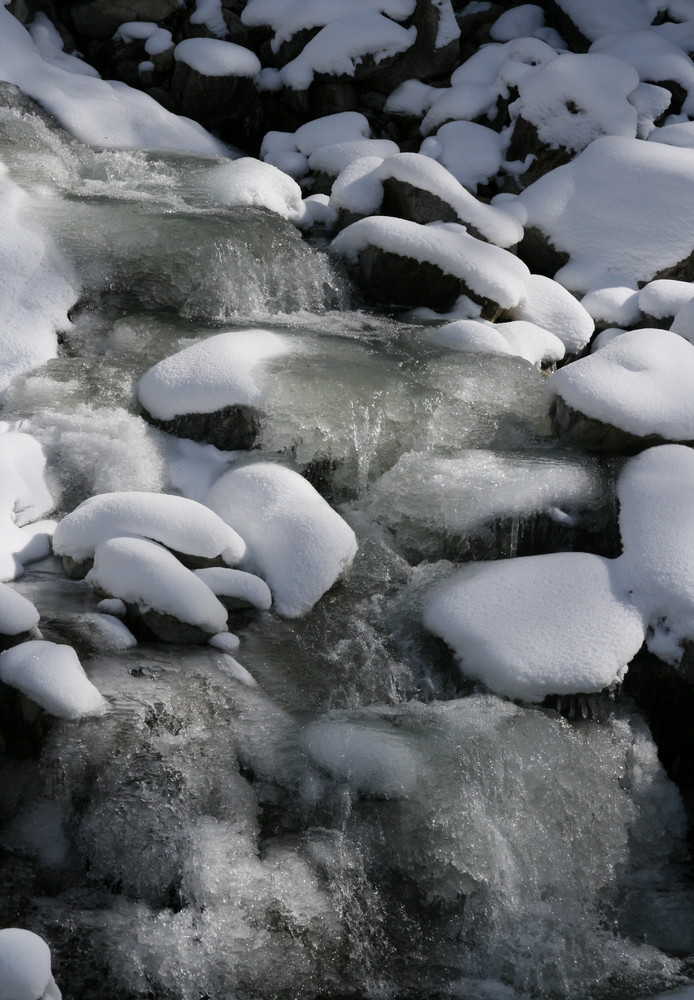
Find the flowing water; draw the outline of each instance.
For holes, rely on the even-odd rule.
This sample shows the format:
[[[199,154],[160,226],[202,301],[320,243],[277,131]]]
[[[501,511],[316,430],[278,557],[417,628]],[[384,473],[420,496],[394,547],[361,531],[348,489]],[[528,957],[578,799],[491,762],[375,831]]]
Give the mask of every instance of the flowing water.
[[[77,1000],[208,1000],[288,998],[647,998],[694,982],[694,898],[682,800],[661,767],[647,726],[622,697],[570,720],[548,707],[515,705],[467,685],[452,671],[448,654],[419,625],[422,596],[461,559],[511,556],[569,546],[614,555],[613,468],[556,448],[549,438],[542,374],[519,359],[449,353],[431,343],[424,324],[362,311],[325,254],[267,211],[219,207],[205,181],[217,160],[83,148],[36,116],[9,109],[0,114],[0,155],[8,181],[25,191],[25,219],[52,240],[54,259],[78,293],[57,357],[15,378],[4,396],[2,419],[34,435],[45,447],[58,514],[94,493],[119,489],[183,492],[198,500],[236,456],[172,438],[143,422],[134,397],[137,379],[153,362],[220,330],[259,326],[281,332],[293,349],[269,367],[258,455],[285,462],[305,474],[355,528],[360,548],[352,573],[300,620],[259,613],[231,623],[243,641],[236,659],[210,648],[145,646],[124,650],[99,623],[94,595],[50,559],[34,565],[15,586],[41,610],[43,637],[74,644],[91,679],[111,703],[106,716],[77,722],[26,720],[43,734],[39,744],[10,746],[0,761],[0,922],[34,928],[50,942],[62,995]]]

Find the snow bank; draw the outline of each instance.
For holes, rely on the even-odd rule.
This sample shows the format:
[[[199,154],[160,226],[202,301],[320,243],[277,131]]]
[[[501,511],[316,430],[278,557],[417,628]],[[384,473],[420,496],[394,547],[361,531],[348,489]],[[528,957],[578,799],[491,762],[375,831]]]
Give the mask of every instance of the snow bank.
[[[259,406],[263,398],[263,366],[266,361],[291,353],[291,342],[275,333],[261,329],[225,332],[199,341],[187,348],[160,361],[143,375],[138,385],[138,397],[144,408],[153,416],[161,420],[170,420],[182,414],[210,412],[233,405]]]
[[[554,363],[564,357],[565,349],[560,339],[545,329],[527,321],[513,321],[493,324],[475,320],[460,320],[445,325],[432,333],[432,339],[441,344],[463,351],[477,351],[515,355],[524,358],[532,364],[538,365]]]
[[[639,303],[639,292],[630,287],[617,285],[590,292],[580,300],[582,305],[596,322],[606,323],[626,328],[637,324],[641,317],[641,311]]]
[[[694,347],[683,338],[668,331],[656,329],[641,329],[626,332],[616,337],[595,353],[580,359],[554,373],[547,381],[548,390],[560,396],[572,408],[588,416],[638,436],[656,434],[673,441],[694,440]]]
[[[486,240],[504,248],[515,245],[523,238],[523,226],[508,213],[478,200],[459,183],[445,167],[429,157],[416,153],[398,153],[385,159],[379,170],[380,179],[384,182],[392,179],[431,193],[445,202],[456,212],[461,222],[472,227]]]
[[[97,546],[94,557],[94,565],[85,578],[95,589],[137,606],[142,611],[154,610],[195,626],[212,635],[226,630],[227,611],[201,579],[184,566],[166,549],[154,542],[142,538],[124,537],[112,537]]]
[[[63,127],[83,143],[105,147],[164,148],[216,155],[227,155],[227,147],[196,123],[168,112],[151,97],[122,83],[105,81],[45,60],[28,32],[6,8],[0,6],[0,79],[14,84],[59,120]]]
[[[351,565],[357,548],[354,532],[303,477],[283,466],[266,461],[231,469],[214,484],[205,502],[243,537],[248,548],[244,566],[265,579],[272,592],[276,609],[282,616],[297,617],[307,613],[319,599]]]
[[[99,494],[86,500],[58,524],[53,535],[53,548],[56,555],[69,557],[78,562],[89,560],[98,545],[110,538],[125,535],[138,536],[154,540],[178,552],[208,558],[220,556],[229,564],[237,563],[245,553],[245,543],[227,524],[206,507],[195,501],[171,495],[134,492]]]
[[[628,664],[642,644],[646,629],[639,610],[631,603],[612,560],[584,553],[572,552],[512,559],[467,566],[432,591],[424,611],[424,624],[452,648],[464,674],[483,683],[494,692],[511,698],[538,701],[551,694],[594,693],[621,681]]]
[[[268,610],[273,602],[271,592],[264,580],[248,572],[220,567],[212,567],[195,571],[196,576],[206,584],[217,597],[233,598],[245,602],[261,610]]]
[[[694,184],[694,161],[689,150],[615,136],[597,138],[570,163],[553,170],[528,187],[518,199],[527,210],[527,224],[538,228],[546,234],[554,247],[569,254],[572,260],[555,277],[573,290],[586,291],[616,282],[605,278],[606,272],[626,286],[648,281],[661,269],[672,266],[688,257],[694,246],[694,202],[689,196]]]
[[[57,1000],[61,1000],[61,994],[52,976],[50,948],[42,938],[30,931],[18,928],[0,928],[0,1000]]]
[[[204,185],[220,204],[228,206],[255,206],[265,208],[296,224],[304,220],[305,213],[300,186],[290,176],[271,164],[249,157],[242,157],[212,170],[204,177]]]
[[[30,36],[43,60],[47,63],[68,71],[99,79],[100,75],[97,70],[75,55],[66,54],[63,49],[63,40],[52,22],[44,12],[37,11],[32,22],[27,26]]]
[[[175,61],[184,63],[203,76],[224,77],[254,77],[261,71],[261,64],[257,56],[249,49],[234,43],[215,38],[189,38],[182,41],[175,47],[173,55]]]
[[[635,69],[623,60],[610,55],[562,53],[529,73],[519,83],[519,99],[509,106],[510,115],[518,115],[535,126],[541,141],[552,148],[561,147],[573,152],[580,151],[600,135],[636,136],[637,110],[626,98],[639,85],[639,76]]]
[[[108,706],[105,700],[87,677],[75,652],[72,647],[39,640],[33,640],[13,647],[0,654],[0,680],[9,685],[16,688],[51,714],[61,718],[72,719],[104,714]],[[0,966],[0,997],[2,994],[2,974]]]
[[[504,308],[514,308],[523,299],[530,272],[519,259],[501,248],[472,238],[458,225],[422,225],[404,220],[386,217],[375,217],[357,221],[341,232],[331,243],[331,250],[353,261],[357,260],[360,252],[368,247],[373,247],[421,262],[428,262],[465,282],[473,293],[496,302]]]

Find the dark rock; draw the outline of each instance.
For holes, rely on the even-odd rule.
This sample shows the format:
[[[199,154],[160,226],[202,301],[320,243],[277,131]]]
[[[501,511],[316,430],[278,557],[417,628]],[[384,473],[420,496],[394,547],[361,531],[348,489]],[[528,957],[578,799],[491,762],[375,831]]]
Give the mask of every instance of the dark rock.
[[[145,610],[133,604],[126,603],[125,623],[135,637],[141,640],[187,645],[196,645],[207,644],[212,634],[195,625],[183,622],[171,615],[160,612],[150,608]]]
[[[390,177],[384,180],[383,185],[384,194],[381,210],[384,215],[410,220],[422,224],[434,221],[453,222],[461,221],[457,213],[447,202],[431,192],[395,178]]]
[[[254,446],[260,432],[261,422],[261,412],[253,407],[242,405],[233,405],[208,413],[191,413],[179,415],[170,420],[159,420],[143,409],[143,415],[148,422],[160,429],[174,436],[212,444],[221,450],[249,449]]]
[[[694,280],[694,250],[687,256],[687,257],[671,266],[664,268],[652,276],[649,280],[653,280],[665,278],[690,282]]]
[[[471,11],[467,12],[465,8],[456,16],[461,32],[461,36],[459,44],[461,63],[475,53],[481,45],[491,41],[489,31],[496,20],[504,13],[506,6],[499,3],[491,3],[487,5],[470,4]]]
[[[516,248],[516,254],[528,267],[531,272],[553,278],[556,272],[569,261],[569,254],[554,247],[549,238],[536,226],[527,226],[524,230],[523,238]]]
[[[121,24],[131,21],[149,21],[159,23],[178,11],[178,0],[129,0],[84,0],[70,6],[70,15],[75,31],[90,38],[111,38]]]
[[[519,177],[520,185],[525,188],[556,167],[562,166],[571,161],[574,154],[562,147],[552,147],[542,142],[534,124],[519,116],[515,121],[506,157],[506,161],[523,161],[529,154],[533,154],[533,159],[529,166]]]
[[[223,131],[242,117],[256,95],[252,77],[216,76],[203,75],[182,61],[177,61],[175,65],[171,82],[171,88],[177,112],[197,121],[205,127],[214,131]]]
[[[670,443],[667,439],[655,434],[643,436],[636,435],[588,416],[572,408],[559,396],[554,396],[550,408],[550,416],[554,431],[561,440],[562,444],[588,451],[607,452],[616,452],[626,454],[633,454],[654,446]],[[677,442],[683,444],[694,444],[694,442]]]
[[[88,559],[80,562],[72,559],[71,557],[64,555],[62,559],[63,568],[66,574],[70,579],[79,580],[84,579],[93,566],[93,558]]]
[[[39,756],[45,734],[51,721],[47,713],[18,690],[0,681],[0,751],[15,759],[35,758]]]
[[[417,0],[416,8],[410,23],[417,28],[417,36],[413,45],[403,53],[396,57],[394,61],[380,73],[374,76],[374,84],[386,95],[406,80],[415,79],[426,82],[450,76],[451,72],[457,67],[460,56],[460,40],[456,38],[436,49],[435,45],[442,16],[442,5],[436,5],[430,0]]]

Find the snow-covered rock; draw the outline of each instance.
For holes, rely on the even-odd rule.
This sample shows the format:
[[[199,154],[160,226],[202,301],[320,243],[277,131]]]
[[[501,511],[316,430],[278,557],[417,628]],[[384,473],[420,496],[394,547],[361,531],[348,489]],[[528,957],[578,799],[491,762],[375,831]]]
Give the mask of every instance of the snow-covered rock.
[[[349,569],[357,549],[355,533],[303,477],[280,464],[259,462],[231,469],[214,484],[206,499],[206,504],[238,532],[246,542],[247,554],[242,566],[264,578],[272,592],[276,610],[283,616],[296,617],[306,614],[327,590]]]
[[[25,597],[5,583],[0,583],[0,647],[5,647],[14,644],[33,633],[39,622],[39,613],[33,604]]]
[[[11,927],[0,929],[0,1000],[61,1000],[61,993],[54,980],[51,967],[51,952],[46,942],[36,934],[26,929]]]
[[[493,324],[471,319],[455,321],[439,328],[432,333],[432,339],[441,344],[463,351],[476,351],[516,355],[535,365],[546,365],[559,361],[564,357],[565,349],[560,339],[547,330],[531,322],[522,320],[503,322]]]
[[[671,279],[657,279],[646,284],[639,293],[639,307],[644,316],[657,321],[665,321],[663,325],[669,325],[681,308],[694,298],[694,282]]]
[[[224,567],[212,567],[194,571],[198,578],[202,580],[227,608],[252,606],[262,610],[269,610],[272,603],[272,594],[265,581],[251,573]]]
[[[539,702],[548,695],[598,692],[621,681],[628,665],[643,643],[646,627],[639,609],[632,603],[612,560],[578,551],[526,557],[467,566],[431,591],[424,612],[424,624],[451,647],[465,676],[482,682],[494,692],[512,698]]]
[[[87,677],[72,646],[37,640],[20,643],[0,654],[0,680],[17,689],[52,715],[62,718],[71,719],[104,714],[108,706],[105,700]],[[2,995],[2,976],[0,959],[0,995]]]
[[[524,320],[534,323],[548,330],[561,340],[569,354],[578,354],[589,343],[595,327],[594,321],[583,305],[560,284],[552,279],[540,274],[531,274],[526,284],[526,296],[508,315],[514,319]]]
[[[171,495],[134,492],[100,494],[88,499],[59,522],[53,536],[53,549],[56,555],[69,558],[77,563],[86,563],[94,554],[95,549],[110,538],[127,535],[150,539],[184,555],[206,559],[221,558],[230,565],[237,563],[245,553],[245,544],[236,532],[205,506],[195,501]]]
[[[442,125],[435,134],[424,139],[419,152],[436,160],[444,166],[465,188],[474,193],[479,185],[486,183],[499,172],[503,158],[503,141],[501,135],[494,130],[478,123],[466,121],[455,121]]]
[[[45,479],[46,458],[40,444],[30,435],[20,432],[4,431],[0,427],[0,580],[11,580],[22,574],[25,564],[50,554],[50,538],[55,522],[41,519],[53,508],[53,499]]]

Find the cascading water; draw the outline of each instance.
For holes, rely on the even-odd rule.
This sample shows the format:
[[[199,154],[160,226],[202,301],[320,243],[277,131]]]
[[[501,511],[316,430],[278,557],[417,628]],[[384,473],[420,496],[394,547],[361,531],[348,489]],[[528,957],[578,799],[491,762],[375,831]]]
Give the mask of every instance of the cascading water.
[[[198,499],[236,456],[172,437],[143,422],[133,398],[135,381],[156,361],[220,329],[261,324],[286,336],[294,350],[270,363],[257,456],[281,457],[313,480],[356,530],[360,548],[351,573],[304,618],[286,620],[267,612],[238,617],[241,663],[219,650],[145,645],[126,650],[97,624],[96,598],[86,583],[65,579],[55,559],[38,563],[15,586],[41,609],[43,637],[72,643],[110,708],[105,716],[78,722],[27,720],[33,745],[6,744],[0,779],[1,921],[33,926],[53,943],[55,974],[66,998],[105,1000],[337,997],[643,998],[692,980],[694,892],[687,880],[684,809],[643,722],[622,702],[597,718],[568,721],[551,708],[520,706],[462,685],[450,672],[447,654],[420,626],[423,592],[452,571],[448,558],[516,554],[526,521],[545,511],[554,544],[580,526],[582,549],[603,552],[610,471],[579,455],[559,454],[548,441],[541,374],[517,357],[453,356],[429,341],[425,326],[347,310],[348,296],[326,259],[269,212],[216,206],[205,179],[217,160],[90,150],[17,109],[2,111],[0,145],[9,183],[22,192],[25,217],[51,241],[55,264],[77,293],[59,356],[18,375],[5,395],[2,419],[34,434],[46,449],[58,510],[65,513],[90,494],[117,489],[185,492]]]

